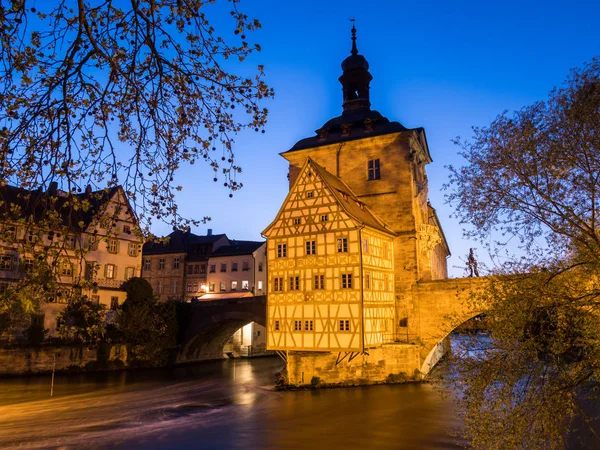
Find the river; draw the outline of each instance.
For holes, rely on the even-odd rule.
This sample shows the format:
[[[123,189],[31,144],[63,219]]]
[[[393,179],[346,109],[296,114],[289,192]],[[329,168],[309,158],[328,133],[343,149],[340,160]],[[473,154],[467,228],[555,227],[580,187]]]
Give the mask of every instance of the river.
[[[14,379],[0,380],[0,449],[76,449],[80,448],[153,449],[455,449],[461,448],[453,435],[460,425],[454,412],[452,400],[441,396],[432,384],[413,384],[282,392],[272,390],[274,374],[284,366],[279,358],[263,358],[251,360],[225,360],[174,369],[74,375],[56,374],[54,396],[50,397],[50,375]]]

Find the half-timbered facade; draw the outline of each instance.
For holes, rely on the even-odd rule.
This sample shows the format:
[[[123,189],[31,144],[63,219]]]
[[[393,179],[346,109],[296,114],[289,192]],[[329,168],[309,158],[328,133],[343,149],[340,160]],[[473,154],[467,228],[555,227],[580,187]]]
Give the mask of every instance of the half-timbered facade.
[[[391,337],[394,324],[393,267],[393,239],[395,234],[370,212],[347,185],[308,158],[296,180],[275,220],[263,233],[268,238],[267,251],[269,281],[268,308],[268,348],[274,350],[325,351],[361,351],[370,346],[379,345]]]

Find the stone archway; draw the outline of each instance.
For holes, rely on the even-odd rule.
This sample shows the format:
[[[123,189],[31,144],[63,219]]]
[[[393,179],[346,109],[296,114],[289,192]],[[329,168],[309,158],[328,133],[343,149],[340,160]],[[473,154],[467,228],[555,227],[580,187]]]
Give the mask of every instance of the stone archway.
[[[206,302],[190,306],[187,313],[190,315],[184,335],[184,339],[180,344],[177,359],[177,363],[201,361],[223,358],[223,348],[225,344],[238,329],[252,322],[265,326],[266,322],[266,300],[264,296],[235,300]]]
[[[425,376],[432,370],[447,352],[448,338],[455,330],[465,323],[484,313],[485,312],[473,312],[468,314],[460,323],[458,323],[439,340],[431,345],[424,344],[422,354],[427,352],[420,369],[421,374]]]

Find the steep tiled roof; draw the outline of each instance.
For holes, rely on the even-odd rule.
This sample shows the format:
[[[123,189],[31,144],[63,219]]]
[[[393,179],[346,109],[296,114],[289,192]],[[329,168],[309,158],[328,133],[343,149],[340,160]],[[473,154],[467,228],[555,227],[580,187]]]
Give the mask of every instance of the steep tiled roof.
[[[342,208],[350,217],[359,222],[378,230],[383,231],[389,234],[395,234],[390,228],[373,213],[369,209],[342,180],[333,175],[310,158],[308,158],[307,164],[315,170],[335,197]]]
[[[143,247],[143,254],[147,255],[181,253],[187,253],[191,246],[205,244],[212,244],[218,240],[226,236],[225,234],[209,235],[200,236],[190,232],[189,231],[185,232],[181,230],[175,230],[167,236],[168,240],[166,243],[156,242],[150,241],[145,243]]]
[[[342,142],[405,131],[416,131],[421,132],[424,128],[418,128],[410,129],[395,121],[391,121],[382,115],[377,111],[366,108],[356,110],[348,111],[339,116],[329,120],[320,129],[316,130],[317,135],[300,140],[289,150],[285,153]]]
[[[211,257],[233,256],[250,255],[265,243],[265,241],[247,241],[231,240],[231,245],[227,246],[223,246],[212,252]]]
[[[56,190],[52,191],[30,190],[7,185],[0,187],[0,219],[8,220],[20,218],[26,219],[30,218],[35,221],[41,221],[49,211],[58,211],[62,216],[63,224],[70,227],[74,230],[84,230],[92,223],[93,219],[99,215],[108,202],[117,192],[122,187],[118,186],[96,191],[88,191],[74,196],[80,201],[87,200],[91,206],[87,210],[71,208],[72,202],[68,203],[68,194]],[[18,213],[13,212],[14,206],[19,206]]]

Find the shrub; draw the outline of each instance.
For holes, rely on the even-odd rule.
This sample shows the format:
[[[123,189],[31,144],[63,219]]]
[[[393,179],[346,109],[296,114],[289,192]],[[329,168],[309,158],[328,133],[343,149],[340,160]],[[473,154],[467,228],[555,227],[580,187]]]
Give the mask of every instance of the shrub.
[[[397,374],[390,373],[387,378],[385,382],[392,383],[403,383],[407,381],[408,381],[408,377],[406,373],[405,372],[401,372]]]

